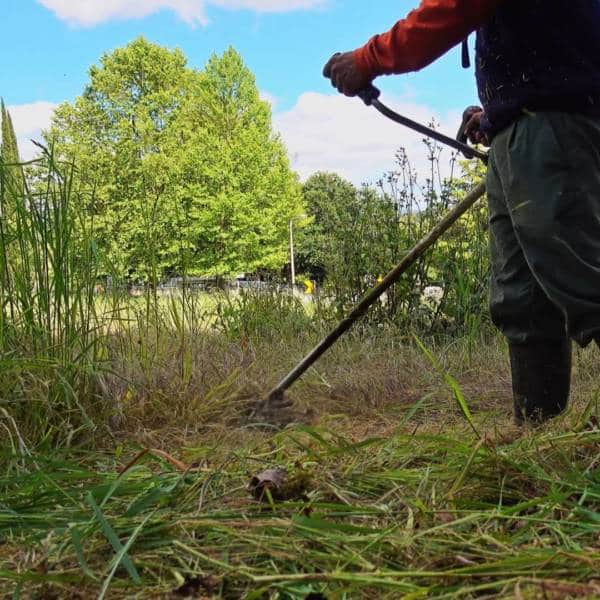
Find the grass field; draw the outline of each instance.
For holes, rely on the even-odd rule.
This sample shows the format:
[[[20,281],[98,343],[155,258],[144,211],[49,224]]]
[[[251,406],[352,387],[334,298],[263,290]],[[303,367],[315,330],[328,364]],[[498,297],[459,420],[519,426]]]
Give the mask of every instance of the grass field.
[[[375,316],[347,336],[292,389],[295,406],[274,425],[249,418],[256,403],[312,347],[332,323],[326,306],[310,308],[286,294],[249,294],[215,300],[193,294],[173,298],[96,296],[99,281],[105,280],[92,223],[77,211],[83,197],[72,196],[71,180],[50,167],[45,185],[34,194],[0,185],[0,201],[10,202],[0,241],[0,597],[36,599],[131,598],[330,599],[379,598],[600,598],[600,354],[596,348],[576,352],[572,409],[567,414],[537,431],[515,429],[511,422],[510,385],[505,346],[484,321],[484,298],[472,294],[477,275],[454,295],[465,319],[457,325],[450,318],[435,334],[421,317],[418,338],[406,326],[415,322]]]
[[[356,333],[344,341],[294,391],[293,423],[281,429],[249,422],[244,416],[252,402],[308,348],[316,331],[279,338],[269,334],[234,343],[226,336],[192,335],[186,344],[188,359],[173,351],[176,334],[158,344],[145,369],[141,362],[116,378],[106,377],[107,390],[122,408],[108,419],[113,435],[100,426],[93,440],[64,451],[24,450],[7,420],[2,423],[14,445],[4,444],[4,474],[0,480],[0,592],[7,597],[40,598],[499,598],[600,598],[600,440],[597,375],[600,356],[595,349],[578,353],[573,408],[568,414],[539,431],[520,431],[511,425],[508,371],[501,341],[494,338],[427,345],[435,358],[435,366],[411,340],[382,329],[371,335]],[[277,466],[288,473],[282,486],[262,480],[262,497],[249,491],[251,478]],[[457,400],[463,395],[472,412],[474,429],[469,425]]]

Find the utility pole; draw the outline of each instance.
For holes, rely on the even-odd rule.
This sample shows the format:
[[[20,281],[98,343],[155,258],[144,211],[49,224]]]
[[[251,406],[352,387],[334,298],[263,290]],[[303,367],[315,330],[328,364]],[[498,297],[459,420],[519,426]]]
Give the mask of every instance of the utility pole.
[[[295,265],[294,246],[293,223],[293,219],[290,219],[289,225],[290,241],[290,254],[291,276],[291,281],[292,289],[295,287],[296,281]]]

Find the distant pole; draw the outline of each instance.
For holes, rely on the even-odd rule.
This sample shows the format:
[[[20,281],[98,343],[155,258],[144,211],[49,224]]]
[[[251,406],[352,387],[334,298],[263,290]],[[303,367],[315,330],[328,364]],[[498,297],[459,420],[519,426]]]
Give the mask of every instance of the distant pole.
[[[290,219],[289,225],[290,241],[290,253],[291,275],[291,283],[293,289],[296,283],[295,265],[294,248],[293,223],[293,219]]]

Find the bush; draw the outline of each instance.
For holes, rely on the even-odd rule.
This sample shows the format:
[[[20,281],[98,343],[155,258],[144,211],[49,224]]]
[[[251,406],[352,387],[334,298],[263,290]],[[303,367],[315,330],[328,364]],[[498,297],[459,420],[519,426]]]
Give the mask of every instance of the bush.
[[[473,163],[462,162],[460,177],[455,179],[456,157],[451,157],[451,174],[445,178],[441,175],[439,146],[429,144],[431,173],[422,186],[403,149],[397,154],[397,168],[380,180],[377,188],[356,188],[336,175],[321,173],[309,178],[304,187],[305,200],[313,222],[302,233],[299,244],[300,264],[307,272],[321,271],[325,275],[321,291],[320,314],[338,319],[347,313],[381,277],[391,270],[414,245],[436,225],[446,212],[478,184],[483,175],[483,168]],[[390,321],[404,327],[408,325],[421,331],[467,333],[483,327],[488,323],[487,308],[489,268],[487,233],[487,209],[483,201],[461,219],[432,250],[422,257],[372,309],[368,318],[377,322]],[[427,301],[425,291],[432,287],[441,289],[441,299],[433,305]]]
[[[227,335],[230,339],[238,341],[243,340],[269,339],[273,337],[281,337],[285,331],[285,336],[300,337],[315,330],[315,326],[307,307],[303,301],[287,290],[284,292],[273,289],[263,291],[243,291],[237,294],[223,294],[215,308],[216,326],[219,331]]]

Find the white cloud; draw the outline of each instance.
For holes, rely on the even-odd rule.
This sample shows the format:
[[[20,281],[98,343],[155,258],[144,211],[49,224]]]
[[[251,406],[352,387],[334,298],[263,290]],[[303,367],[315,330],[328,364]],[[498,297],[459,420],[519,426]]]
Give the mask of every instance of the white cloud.
[[[428,168],[427,151],[422,142],[423,136],[393,123],[381,115],[373,108],[368,108],[359,99],[351,99],[338,95],[329,95],[307,92],[302,95],[291,110],[275,114],[274,119],[275,128],[279,130],[288,149],[293,168],[305,179],[313,173],[322,170],[335,172],[355,183],[372,182],[394,166],[395,154],[400,147],[405,147],[413,166],[421,173],[426,173]],[[431,108],[406,101],[401,98],[387,97],[383,101],[396,111],[417,121],[427,124],[434,118],[444,132],[455,130],[459,122],[459,114],[440,115]],[[450,157],[450,151],[445,150],[442,156]]]
[[[55,13],[57,17],[72,24],[86,27],[90,27],[107,21],[143,18],[163,10],[169,10],[175,13],[184,21],[192,26],[207,24],[206,7],[210,5],[228,9],[246,9],[258,12],[286,12],[294,10],[315,8],[323,5],[326,0],[38,0],[38,3]]]
[[[40,101],[35,103],[8,106],[7,108],[11,116],[17,139],[20,153],[22,160],[26,161],[31,159],[39,153],[39,149],[31,142],[31,138],[40,142],[42,130],[48,128],[54,111],[57,105],[49,102]]]

